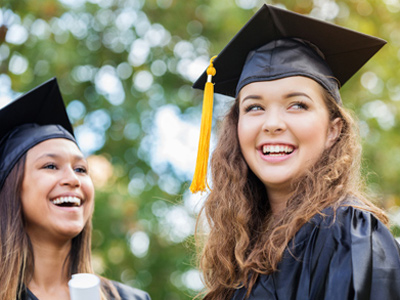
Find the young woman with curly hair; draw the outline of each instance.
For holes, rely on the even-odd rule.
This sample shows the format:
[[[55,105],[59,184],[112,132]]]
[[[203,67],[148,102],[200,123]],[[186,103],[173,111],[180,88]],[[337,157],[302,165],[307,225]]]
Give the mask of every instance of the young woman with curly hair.
[[[92,229],[91,220],[94,207],[94,188],[89,173],[89,166],[74,138],[72,127],[68,119],[56,80],[52,79],[21,97],[0,110],[0,283],[0,300],[23,300],[70,299],[68,283],[74,273],[93,273],[91,262],[91,235]],[[141,300],[150,299],[147,293],[101,277],[101,300]]]
[[[216,74],[214,78],[216,92],[236,97],[233,105],[225,117],[219,130],[219,138],[211,160],[212,186],[198,220],[197,238],[202,241],[199,259],[206,287],[204,299],[297,299],[400,299],[400,247],[387,229],[388,219],[384,212],[368,200],[360,172],[361,148],[356,122],[349,112],[342,106],[338,84],[342,84],[385,43],[380,40],[289,12],[265,5],[235,37],[214,61]],[[193,87],[200,87],[206,79],[204,74]],[[200,228],[202,224],[207,227],[204,241]],[[374,49],[368,54],[360,53],[372,45]],[[343,76],[344,70],[352,73]]]

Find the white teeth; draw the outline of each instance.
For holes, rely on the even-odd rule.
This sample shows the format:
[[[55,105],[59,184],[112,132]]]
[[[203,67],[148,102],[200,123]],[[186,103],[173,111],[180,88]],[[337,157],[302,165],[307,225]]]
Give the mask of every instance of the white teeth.
[[[80,206],[81,204],[81,199],[80,199],[76,197],[69,196],[67,197],[61,197],[51,200],[52,203],[56,205],[64,203],[72,203],[77,206]]]
[[[268,152],[269,148],[268,146],[264,145],[262,150],[263,154],[266,154]]]
[[[292,153],[294,149],[292,146],[282,145],[263,145],[262,150],[263,154],[268,154],[271,156],[276,156],[288,154]]]

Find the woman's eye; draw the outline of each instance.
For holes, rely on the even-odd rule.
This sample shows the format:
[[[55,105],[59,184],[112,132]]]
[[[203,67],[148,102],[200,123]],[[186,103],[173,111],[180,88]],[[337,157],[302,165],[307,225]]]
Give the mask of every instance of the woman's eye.
[[[295,103],[289,107],[292,108],[296,110],[308,110],[308,106],[305,103],[301,102],[297,102],[299,103]]]
[[[88,172],[87,168],[83,167],[79,167],[75,168],[75,171],[78,173],[84,173],[84,174],[88,173]]]
[[[251,105],[246,108],[246,112],[255,111],[262,110],[263,108],[261,106],[257,105]]]
[[[48,163],[50,164],[46,164],[43,168],[45,169],[49,169],[53,170],[57,169],[56,165],[52,163]]]

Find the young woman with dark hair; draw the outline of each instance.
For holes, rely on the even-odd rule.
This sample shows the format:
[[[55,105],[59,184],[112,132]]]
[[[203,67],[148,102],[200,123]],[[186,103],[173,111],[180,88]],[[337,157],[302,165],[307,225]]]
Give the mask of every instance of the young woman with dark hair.
[[[23,300],[70,299],[68,283],[74,273],[93,273],[91,261],[91,238],[92,226],[91,220],[94,207],[94,188],[89,173],[89,166],[75,140],[56,81],[53,79],[33,90],[0,110],[0,280],[1,284],[0,300]],[[147,293],[101,277],[101,299],[132,299],[139,300],[150,299]]]

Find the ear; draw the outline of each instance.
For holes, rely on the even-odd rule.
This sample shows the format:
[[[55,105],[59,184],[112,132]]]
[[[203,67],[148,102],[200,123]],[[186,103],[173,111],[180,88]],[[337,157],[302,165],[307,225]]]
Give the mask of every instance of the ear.
[[[330,125],[328,129],[326,144],[325,145],[325,149],[327,149],[333,146],[333,145],[339,137],[340,134],[342,129],[342,120],[339,118],[337,118],[330,122]]]

